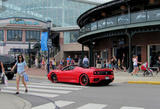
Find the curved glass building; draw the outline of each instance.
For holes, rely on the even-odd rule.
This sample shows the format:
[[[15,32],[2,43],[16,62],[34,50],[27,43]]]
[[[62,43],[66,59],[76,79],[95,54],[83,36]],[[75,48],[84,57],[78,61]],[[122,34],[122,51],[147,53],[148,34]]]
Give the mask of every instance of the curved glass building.
[[[68,26],[72,26],[76,25],[76,20],[80,14],[92,7],[95,6],[95,5],[84,3],[68,0],[8,0],[2,3],[5,8],[5,10],[4,11],[0,13],[0,18],[17,17],[33,18],[44,21],[51,20],[54,25],[52,26],[61,27]]]
[[[95,4],[87,2],[83,2],[74,0],[3,0],[0,4],[0,54],[6,54],[4,55],[10,54],[15,56],[16,55],[20,53],[23,53],[24,55],[28,55],[30,50],[31,49],[35,48],[35,45],[40,42],[41,38],[41,34],[43,31],[47,31],[47,20],[51,20],[52,24],[50,38],[49,40],[52,44],[51,50],[50,51],[51,56],[55,56],[55,57],[57,61],[63,58],[65,59],[69,54],[72,58],[75,54],[79,53],[81,53],[81,45],[77,43],[77,39],[79,35],[79,29],[76,22],[78,16],[87,10],[95,6]],[[34,61],[35,57],[40,54],[33,53],[32,56],[28,56]],[[53,42],[57,44],[53,45]]]

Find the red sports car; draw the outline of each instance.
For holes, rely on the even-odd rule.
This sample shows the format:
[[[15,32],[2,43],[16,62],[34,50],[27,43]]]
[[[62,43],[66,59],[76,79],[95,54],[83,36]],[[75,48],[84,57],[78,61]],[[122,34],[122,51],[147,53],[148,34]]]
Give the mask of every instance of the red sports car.
[[[70,65],[65,67],[61,70],[52,70],[48,75],[48,79],[54,83],[59,82],[66,82],[75,83],[79,83],[84,86],[85,86],[91,83],[98,83],[102,81],[105,81],[107,85],[108,84],[111,83],[114,79],[114,74],[112,70],[110,69],[97,69],[93,67],[89,68],[84,68],[76,66]]]

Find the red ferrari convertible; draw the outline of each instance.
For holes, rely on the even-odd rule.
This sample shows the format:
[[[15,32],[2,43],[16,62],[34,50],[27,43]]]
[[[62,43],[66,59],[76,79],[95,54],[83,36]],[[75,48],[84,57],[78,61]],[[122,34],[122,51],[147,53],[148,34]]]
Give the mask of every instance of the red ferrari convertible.
[[[65,67],[61,70],[52,70],[48,75],[48,79],[54,83],[59,82],[66,82],[75,83],[79,83],[84,86],[85,86],[91,83],[98,83],[103,81],[107,84],[111,83],[114,79],[114,74],[112,70],[110,69],[97,69],[93,67],[89,68],[84,68],[76,66],[70,65]]]

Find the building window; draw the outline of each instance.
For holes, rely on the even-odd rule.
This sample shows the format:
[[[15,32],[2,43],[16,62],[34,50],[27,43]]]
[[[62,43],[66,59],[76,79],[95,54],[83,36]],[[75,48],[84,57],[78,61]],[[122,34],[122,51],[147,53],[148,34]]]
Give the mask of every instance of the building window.
[[[33,42],[41,40],[40,39],[40,31],[28,30],[26,32],[26,41],[32,41]]]
[[[79,32],[77,31],[71,31],[69,32],[64,32],[64,44],[74,43],[78,41],[77,40],[79,36]]]
[[[20,30],[7,30],[7,41],[22,41],[22,31]]]
[[[0,30],[0,41],[4,41],[4,34],[3,30]]]

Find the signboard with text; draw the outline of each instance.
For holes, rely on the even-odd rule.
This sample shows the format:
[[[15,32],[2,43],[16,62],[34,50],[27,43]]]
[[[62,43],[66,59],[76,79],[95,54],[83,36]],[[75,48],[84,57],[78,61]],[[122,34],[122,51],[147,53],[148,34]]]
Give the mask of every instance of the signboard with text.
[[[48,39],[48,32],[42,32],[41,35],[41,51],[48,51],[47,43]]]

